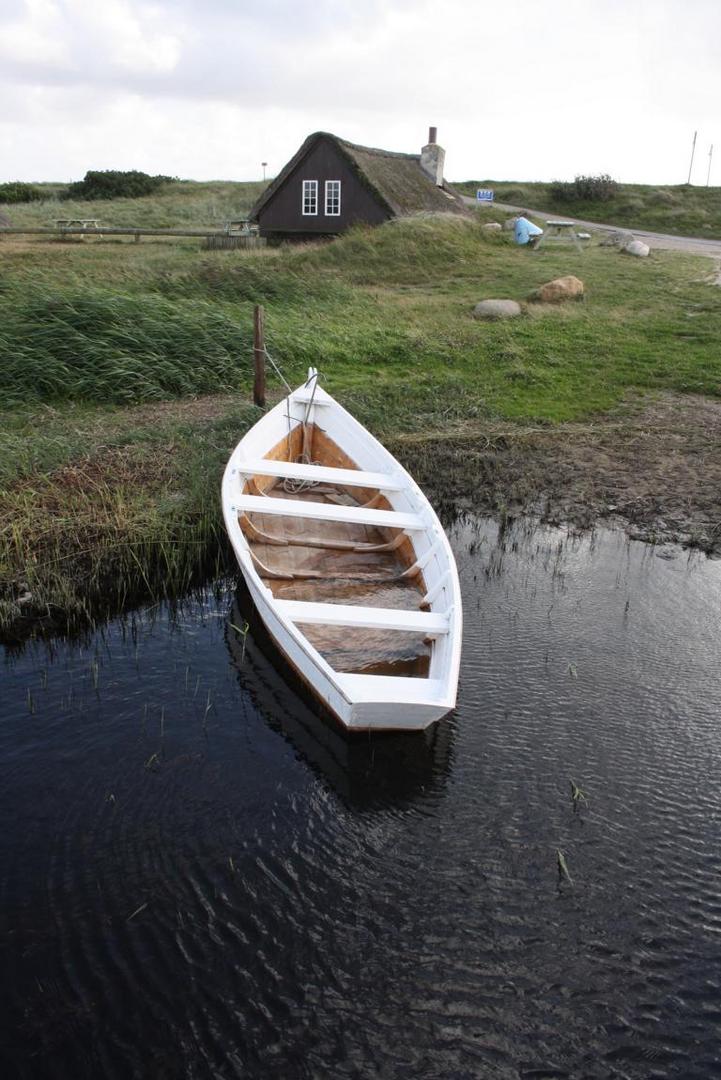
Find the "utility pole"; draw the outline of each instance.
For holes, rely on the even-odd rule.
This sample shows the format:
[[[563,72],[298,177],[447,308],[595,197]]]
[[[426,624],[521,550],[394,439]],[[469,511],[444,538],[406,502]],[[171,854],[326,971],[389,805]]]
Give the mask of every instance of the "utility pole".
[[[266,162],[262,162],[263,174],[263,179],[265,182],[266,176],[266,168],[268,163]]]
[[[709,187],[710,178],[711,166],[713,151],[713,144],[711,144],[708,157],[709,157],[708,169],[706,186]]]
[[[690,186],[691,179],[691,175],[694,157],[697,135],[697,131],[695,131],[693,138],[691,156],[688,178],[687,182]]]

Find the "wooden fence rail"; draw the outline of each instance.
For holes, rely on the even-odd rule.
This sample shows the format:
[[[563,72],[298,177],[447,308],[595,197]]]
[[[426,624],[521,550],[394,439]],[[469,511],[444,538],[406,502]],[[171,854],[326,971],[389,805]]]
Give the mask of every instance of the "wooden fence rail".
[[[141,236],[172,236],[206,238],[231,237],[249,241],[252,247],[261,238],[254,234],[230,234],[226,231],[208,230],[158,229],[123,227],[105,227],[93,228],[69,227],[0,227],[0,238],[4,235],[46,235],[65,236],[69,235],[94,236],[129,235],[139,240]]]

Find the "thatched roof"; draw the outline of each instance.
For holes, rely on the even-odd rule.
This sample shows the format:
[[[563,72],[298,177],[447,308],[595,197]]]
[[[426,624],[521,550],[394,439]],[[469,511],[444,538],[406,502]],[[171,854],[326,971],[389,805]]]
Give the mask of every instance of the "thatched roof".
[[[405,216],[421,212],[444,212],[467,213],[463,200],[444,179],[443,187],[438,187],[420,168],[420,154],[406,154],[355,145],[327,132],[316,132],[308,137],[297,152],[263,193],[250,212],[250,218],[254,219],[304,157],[322,139],[330,141],[347,160],[361,181],[387,209],[392,216]]]

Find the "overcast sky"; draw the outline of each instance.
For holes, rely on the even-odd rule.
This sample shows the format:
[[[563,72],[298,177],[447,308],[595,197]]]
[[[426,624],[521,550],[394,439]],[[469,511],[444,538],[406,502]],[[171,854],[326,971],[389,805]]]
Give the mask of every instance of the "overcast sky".
[[[325,129],[357,143],[410,152],[419,151],[432,124],[445,151],[448,179],[572,179],[575,174],[607,172],[624,182],[685,183],[694,129],[699,131],[692,182],[705,185],[710,143],[717,143],[711,182],[721,185],[721,2],[712,0],[508,0],[504,3],[463,0],[31,0],[0,0],[0,180],[69,180],[82,178],[87,169],[131,168],[189,178],[247,180],[277,173],[309,133]]]

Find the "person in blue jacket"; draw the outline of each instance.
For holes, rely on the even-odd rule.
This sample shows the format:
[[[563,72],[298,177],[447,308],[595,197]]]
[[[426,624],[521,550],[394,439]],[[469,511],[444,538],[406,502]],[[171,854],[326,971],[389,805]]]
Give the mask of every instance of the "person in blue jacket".
[[[543,230],[531,222],[527,217],[528,211],[524,210],[519,215],[516,220],[514,228],[514,234],[516,243],[520,245],[528,245],[534,247],[543,233]]]

